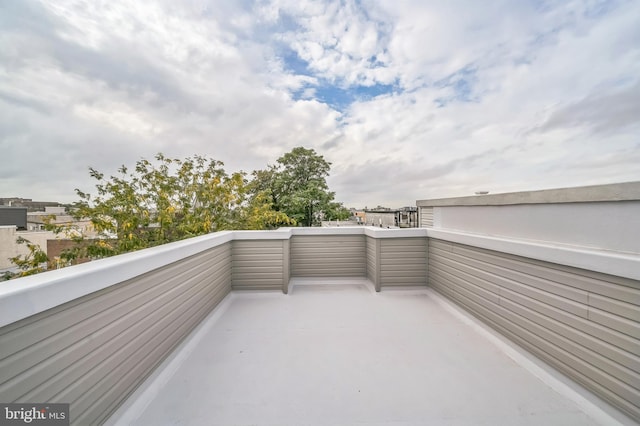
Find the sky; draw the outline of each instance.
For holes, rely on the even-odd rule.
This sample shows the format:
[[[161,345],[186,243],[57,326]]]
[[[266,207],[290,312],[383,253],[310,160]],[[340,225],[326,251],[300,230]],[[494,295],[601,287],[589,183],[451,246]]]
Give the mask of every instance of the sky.
[[[347,207],[414,206],[416,200],[471,195],[476,191],[509,192],[640,180],[640,1],[448,0],[353,0],[331,1],[283,0],[52,1],[10,0],[0,2],[0,197],[17,196],[36,200],[70,202],[77,200],[75,187],[91,193],[95,186],[87,170],[91,166],[108,175],[160,152],[170,157],[207,156],[224,162],[227,172],[261,170],[297,145],[312,148],[332,163],[329,186]]]

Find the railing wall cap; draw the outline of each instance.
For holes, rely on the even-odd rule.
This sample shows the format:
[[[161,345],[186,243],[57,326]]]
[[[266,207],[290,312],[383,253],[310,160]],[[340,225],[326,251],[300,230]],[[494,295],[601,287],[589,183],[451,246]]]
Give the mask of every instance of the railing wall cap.
[[[593,249],[583,247],[526,240],[521,240],[438,229],[428,229],[428,236],[433,238],[516,255],[554,263],[613,275],[636,280],[640,280],[640,256],[636,254]]]
[[[124,281],[230,241],[235,237],[233,231],[223,231],[120,255],[26,277],[16,279],[0,283],[0,327],[110,286]]]
[[[640,280],[640,256],[564,245],[556,245],[526,240],[517,240],[429,228],[387,229],[374,227],[356,226],[331,228],[286,228],[270,231],[227,231],[210,234],[160,246],[14,280],[0,284],[0,327],[127,280],[220,245],[236,240],[285,240],[297,235],[362,235],[374,238],[430,237],[580,268]]]
[[[373,227],[356,226],[333,228],[284,228],[267,231],[223,231],[138,251],[22,278],[0,283],[0,327],[127,280],[233,240],[287,240],[293,235],[336,235],[340,234],[355,235],[367,235],[378,238],[426,236],[425,229],[381,229]]]
[[[291,233],[288,228],[281,228],[283,229],[271,230],[254,230],[256,231],[248,230],[243,230],[233,231],[233,240],[285,240],[291,238]]]
[[[342,226],[340,227],[309,227],[283,228],[290,231],[292,235],[346,235],[344,234],[353,235],[363,235],[365,227],[363,226]]]
[[[365,235],[375,238],[397,238],[420,237],[427,237],[427,229],[423,228],[415,228],[393,229],[387,229],[375,227],[365,227]]]
[[[426,229],[422,228],[381,228],[373,226],[346,226],[344,227],[335,227],[313,228],[306,227],[294,228],[283,228],[291,231],[292,235],[364,235],[375,238],[395,238],[418,237],[427,237]]]

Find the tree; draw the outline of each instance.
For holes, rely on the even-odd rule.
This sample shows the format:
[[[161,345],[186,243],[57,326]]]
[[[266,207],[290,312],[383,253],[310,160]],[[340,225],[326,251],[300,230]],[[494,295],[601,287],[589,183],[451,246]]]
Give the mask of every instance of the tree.
[[[338,203],[334,202],[335,203],[331,203],[327,212],[327,220],[336,220],[336,221],[349,219],[352,215],[351,211],[342,205],[342,203]]]
[[[140,159],[131,170],[123,165],[118,170],[118,174],[107,177],[100,171],[90,167],[89,174],[96,181],[94,194],[76,189],[79,200],[68,209],[76,220],[89,220],[97,236],[88,238],[69,224],[57,224],[53,221],[47,222],[47,228],[76,242],[74,247],[64,251],[56,262],[56,266],[65,266],[81,258],[95,259],[133,251],[222,230],[241,229],[269,229],[301,223],[309,227],[323,219],[334,220],[347,218],[349,213],[341,204],[334,201],[335,194],[329,191],[326,180],[331,164],[312,149],[297,147],[277,160],[277,164],[266,169],[254,171],[252,181],[248,182],[243,172],[226,174],[222,162],[201,156],[188,157],[184,159],[169,158],[160,153],[152,160]],[[48,260],[46,254],[36,246],[25,240],[29,250],[29,255],[16,257],[11,260],[21,269],[20,276],[40,272]]]
[[[244,173],[239,172],[229,175],[224,171],[222,162],[200,156],[189,157],[185,159],[172,159],[157,153],[154,162],[144,159],[139,160],[132,171],[123,165],[119,170],[119,175],[106,178],[102,173],[90,167],[90,176],[96,180],[96,196],[76,189],[80,201],[74,204],[73,213],[76,218],[89,218],[98,235],[97,239],[78,244],[75,250],[65,253],[66,259],[81,256],[99,258],[154,246],[216,231],[235,229],[263,229],[275,225],[293,223],[284,213],[275,211],[271,207],[271,200],[264,196],[249,196]]]
[[[270,166],[266,169],[254,171],[251,189],[254,194],[265,193],[270,197],[274,209],[284,213],[289,217],[306,226],[311,226],[318,223],[322,218],[331,219],[344,218],[344,207],[339,203],[334,202],[335,193],[329,190],[326,180],[329,174],[331,164],[313,150],[302,147],[296,147],[291,151],[278,158],[275,165]]]
[[[285,226],[295,225],[295,221],[284,213],[280,211],[274,210],[272,201],[269,195],[266,191],[261,191],[250,198],[245,209],[246,218],[242,221],[243,225],[243,229],[252,230],[273,229]]]

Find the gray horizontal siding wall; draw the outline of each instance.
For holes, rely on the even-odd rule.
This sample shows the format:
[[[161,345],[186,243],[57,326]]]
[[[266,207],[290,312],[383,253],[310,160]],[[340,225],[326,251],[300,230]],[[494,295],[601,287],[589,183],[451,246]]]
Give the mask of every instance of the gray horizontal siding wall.
[[[366,240],[364,235],[300,235],[292,237],[290,241],[291,259],[291,277],[351,277],[355,276],[366,277]]]
[[[220,302],[231,289],[231,244],[227,243],[204,252],[16,322],[0,329],[0,402],[63,402],[71,404],[71,423],[79,425],[98,424],[104,421],[193,328]]]
[[[627,412],[635,419],[640,420],[640,281],[613,276],[434,239],[429,240],[429,284],[469,310],[501,332],[608,401]]]
[[[379,250],[379,287],[394,286],[405,286],[426,285],[427,281],[427,238],[423,237],[417,237],[413,238],[384,238],[378,240]]]
[[[421,228],[428,227],[433,227],[434,221],[434,208],[432,207],[421,207],[419,208],[420,214],[420,226]]]
[[[379,261],[380,255],[379,251],[380,249],[380,245],[379,240],[372,237],[366,236],[366,277],[375,285],[376,291],[380,291],[379,279],[380,271],[380,265]]]
[[[289,240],[240,240],[232,242],[232,290],[264,290],[285,289],[289,279],[289,267],[287,259]]]

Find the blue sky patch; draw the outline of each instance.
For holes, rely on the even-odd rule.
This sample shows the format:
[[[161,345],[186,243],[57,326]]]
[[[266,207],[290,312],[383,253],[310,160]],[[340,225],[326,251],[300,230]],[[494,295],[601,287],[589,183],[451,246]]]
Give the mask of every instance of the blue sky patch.
[[[355,95],[352,90],[344,89],[329,85],[324,85],[317,88],[315,98],[320,102],[327,104],[336,110],[343,111],[356,100]]]
[[[299,57],[295,51],[291,50],[287,50],[282,56],[286,70],[296,75],[310,75],[312,74],[308,67],[308,62]]]
[[[315,98],[319,101],[327,104],[338,111],[344,111],[350,105],[355,102],[369,100],[381,95],[394,93],[398,91],[396,86],[379,84],[371,86],[352,86],[347,88],[343,88],[327,84],[316,87],[316,94]]]
[[[476,68],[469,66],[467,66],[445,78],[434,83],[434,86],[438,88],[449,88],[452,94],[450,96],[437,98],[435,101],[439,107],[443,107],[450,103],[455,101],[464,102],[478,102],[478,96],[474,94],[474,85],[477,81]]]
[[[394,91],[398,92],[398,88],[394,85],[390,84],[377,84],[372,86],[359,86],[354,89],[359,99],[364,100],[370,99],[381,95],[393,93]]]
[[[369,86],[359,85],[355,85],[344,87],[337,83],[332,83],[322,78],[315,75],[309,68],[308,62],[299,57],[294,50],[288,50],[282,54],[282,59],[286,70],[293,74],[298,75],[312,76],[318,78],[320,85],[312,85],[308,84],[297,90],[292,92],[294,100],[309,99],[308,93],[308,89],[313,88],[315,93],[312,98],[327,104],[336,110],[343,111],[351,104],[357,101],[365,101],[381,95],[393,93],[399,91],[398,86],[393,84],[377,84]]]

